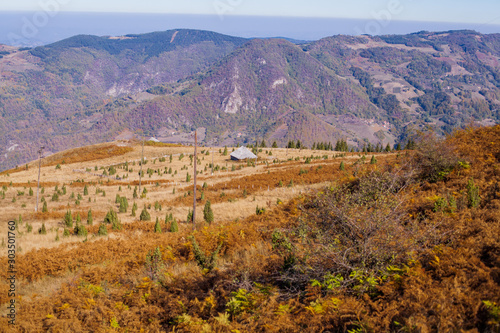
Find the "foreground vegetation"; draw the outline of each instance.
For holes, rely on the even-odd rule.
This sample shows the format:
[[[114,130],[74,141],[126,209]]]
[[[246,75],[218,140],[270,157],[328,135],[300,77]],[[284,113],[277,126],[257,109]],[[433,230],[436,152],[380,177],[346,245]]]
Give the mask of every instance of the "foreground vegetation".
[[[213,209],[210,223],[198,221],[196,230],[169,214],[155,223],[159,212],[139,206],[135,220],[112,229],[112,213],[108,230],[113,237],[88,237],[87,241],[30,251],[18,257],[19,276],[33,293],[20,299],[21,308],[15,332],[162,331],[193,332],[382,332],[429,332],[446,331],[499,332],[500,326],[500,126],[458,132],[443,142],[427,134],[421,134],[416,150],[377,156],[353,155],[349,158],[331,158],[314,160],[292,159],[286,168],[280,165],[262,172],[234,173],[233,193],[224,182],[205,188],[203,205],[209,200]],[[227,199],[243,201],[243,197],[258,197],[267,191],[259,191],[267,183],[278,189],[323,184],[316,192],[291,195],[289,200],[257,206],[252,215],[242,219],[217,218]],[[188,205],[187,187],[161,205]],[[89,235],[96,235],[104,216],[93,216],[96,222],[88,227]],[[138,222],[141,210],[151,212],[152,216]],[[7,318],[0,318],[0,329],[7,331]],[[41,292],[48,286],[61,287],[53,293]],[[224,186],[229,198],[221,196]],[[257,185],[243,189],[244,183]]]

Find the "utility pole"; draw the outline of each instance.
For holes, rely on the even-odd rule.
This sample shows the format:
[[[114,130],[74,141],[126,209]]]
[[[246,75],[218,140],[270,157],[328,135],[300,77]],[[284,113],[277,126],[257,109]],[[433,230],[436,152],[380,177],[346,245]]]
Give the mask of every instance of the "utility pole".
[[[142,193],[141,190],[141,185],[142,169],[142,165],[144,161],[144,136],[142,139],[142,149],[140,165],[139,180],[139,197],[140,197]]]
[[[38,212],[38,204],[39,194],[40,182],[40,178],[41,164],[42,152],[44,148],[44,146],[43,146],[38,150],[39,158],[39,166],[38,179],[37,190],[36,203],[35,212]]]
[[[214,151],[212,146],[212,162],[211,166],[212,166],[211,174],[213,177],[214,173]]]
[[[197,133],[195,129],[195,136],[194,155],[194,183],[193,198],[194,196],[193,203],[193,211],[192,218],[193,226],[193,230],[195,229],[195,225],[196,207],[196,194],[197,174]]]

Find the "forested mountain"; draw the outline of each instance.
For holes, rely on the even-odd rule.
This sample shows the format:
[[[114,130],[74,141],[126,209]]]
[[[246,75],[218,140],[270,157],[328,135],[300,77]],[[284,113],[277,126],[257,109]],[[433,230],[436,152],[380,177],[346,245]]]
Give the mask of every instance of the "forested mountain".
[[[191,132],[197,128],[205,128],[203,144],[244,144],[264,140],[281,144],[297,138],[310,147],[314,142],[346,139],[350,147],[360,147],[366,142],[392,144],[404,139],[410,131],[429,125],[444,133],[475,121],[485,124],[497,122],[500,118],[500,34],[485,35],[470,31],[426,32],[397,36],[335,36],[308,43],[295,43],[282,39],[244,39],[197,30],[172,30],[164,32],[116,37],[76,36],[47,46],[27,50],[0,45],[0,131],[0,169],[5,169],[35,158],[38,145],[43,144],[52,152],[81,145],[111,140],[126,130],[139,130],[168,142],[189,142]]]

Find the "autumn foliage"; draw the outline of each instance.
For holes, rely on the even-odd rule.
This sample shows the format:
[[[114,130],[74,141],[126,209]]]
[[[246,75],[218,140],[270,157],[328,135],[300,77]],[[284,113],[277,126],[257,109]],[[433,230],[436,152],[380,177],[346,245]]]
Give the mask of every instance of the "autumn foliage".
[[[179,232],[154,233],[154,223],[146,221],[123,225],[123,229],[110,232],[119,236],[50,249],[42,249],[19,255],[18,276],[26,283],[71,274],[71,279],[50,296],[34,296],[23,300],[16,330],[20,332],[93,332],[97,331],[194,332],[498,332],[500,327],[500,126],[461,131],[444,141],[431,141],[437,151],[445,151],[447,155],[426,151],[425,140],[414,152],[389,159],[390,163],[365,164],[356,169],[351,165],[342,172],[337,165],[323,168],[312,166],[307,175],[299,173],[299,167],[289,169],[279,177],[277,173],[247,176],[256,179],[268,177],[267,184],[309,182],[312,177],[330,180],[330,185],[311,195],[300,195],[287,203],[242,220],[199,225],[196,231],[181,225]],[[213,203],[219,196],[209,190],[204,192]],[[0,319],[0,330],[7,331],[7,321]],[[89,233],[98,233],[95,225],[88,228]],[[435,165],[443,165],[441,157],[447,157],[444,169]],[[5,284],[0,284],[1,296],[5,295]],[[7,259],[1,258],[0,263],[4,267]]]

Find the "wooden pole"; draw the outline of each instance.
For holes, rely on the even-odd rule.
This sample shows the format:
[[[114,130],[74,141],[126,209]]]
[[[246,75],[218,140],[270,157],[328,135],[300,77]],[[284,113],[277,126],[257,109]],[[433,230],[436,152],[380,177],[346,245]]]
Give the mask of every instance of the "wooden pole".
[[[144,161],[144,137],[142,140],[142,149],[140,165],[139,180],[139,192],[138,194],[140,198],[142,194],[141,189],[141,185],[142,169],[142,165]]]
[[[42,150],[44,149],[43,145],[39,150],[38,152],[39,154],[39,166],[38,179],[37,190],[36,203],[35,212],[38,212],[38,206],[39,194],[40,182],[40,178],[41,164]]]
[[[194,181],[193,200],[193,212],[192,217],[193,227],[193,231],[195,228],[196,206],[196,194],[197,174],[197,133],[195,130],[195,136],[194,155]]]

